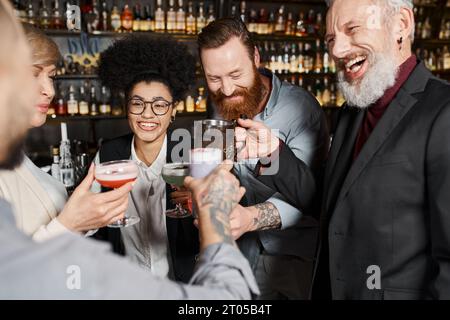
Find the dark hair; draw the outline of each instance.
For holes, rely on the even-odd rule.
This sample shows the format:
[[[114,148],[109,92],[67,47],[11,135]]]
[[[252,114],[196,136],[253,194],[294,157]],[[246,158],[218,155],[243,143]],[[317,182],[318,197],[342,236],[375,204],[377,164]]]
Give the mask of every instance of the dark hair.
[[[189,52],[187,46],[170,37],[146,34],[133,34],[125,37],[116,42],[101,54],[99,66],[99,76],[103,84],[113,90],[118,90],[123,92],[127,98],[135,85],[141,82],[148,82],[156,81],[165,84],[168,88],[175,102],[183,100],[189,88],[190,84],[194,82],[195,76],[195,59]]]
[[[241,42],[247,49],[250,60],[253,62],[255,50],[255,44],[250,33],[240,18],[222,18],[214,21],[207,25],[198,36],[198,49],[200,54],[202,49],[208,49],[217,48],[223,45],[232,38],[235,37],[239,38]]]

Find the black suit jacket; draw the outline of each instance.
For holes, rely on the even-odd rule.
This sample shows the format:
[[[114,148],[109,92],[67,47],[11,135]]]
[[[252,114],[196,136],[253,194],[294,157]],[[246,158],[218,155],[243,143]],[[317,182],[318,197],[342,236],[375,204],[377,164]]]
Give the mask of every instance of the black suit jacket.
[[[434,77],[425,67],[423,63],[419,63],[389,106],[365,144],[354,162],[352,156],[357,135],[364,117],[365,111],[347,107],[343,107],[331,148],[325,174],[321,219],[320,257],[315,274],[315,288],[324,290],[327,286],[318,287],[319,283],[329,285],[333,299],[403,299],[450,298],[450,85]],[[285,194],[295,202],[295,193],[301,196],[301,189],[291,190]],[[293,164],[286,168],[281,168],[292,175],[299,164]],[[377,267],[380,272],[380,289],[373,288],[377,281]]]
[[[195,264],[195,258],[199,251],[199,245],[198,230],[193,224],[193,218],[190,217],[181,219],[175,219],[166,217],[166,226],[172,260],[172,264],[174,269],[175,280],[179,281],[188,282],[193,272]],[[129,159],[131,154],[131,145],[133,134],[124,136],[113,139],[104,143],[100,149],[100,162],[124,159]],[[100,229],[94,236],[96,239],[110,242],[114,252],[121,255],[125,255],[125,250],[121,235],[121,228],[110,228],[106,227]],[[166,160],[168,163],[172,162],[171,155],[175,143],[168,138],[167,143],[167,156]],[[174,205],[170,202],[170,198],[166,196],[166,208],[174,208]],[[166,186],[166,195],[170,194],[172,191],[169,185]],[[171,137],[170,131],[167,136]]]

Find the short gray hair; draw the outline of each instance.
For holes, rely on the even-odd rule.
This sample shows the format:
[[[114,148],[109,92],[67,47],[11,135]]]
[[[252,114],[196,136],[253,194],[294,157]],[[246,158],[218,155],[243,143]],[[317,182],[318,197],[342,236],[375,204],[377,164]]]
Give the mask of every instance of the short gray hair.
[[[405,7],[412,10],[414,7],[413,0],[372,0],[375,1],[381,1],[385,3],[389,10],[388,11],[389,15],[391,16],[399,12],[401,8],[405,8]],[[414,41],[415,29],[414,23],[413,26],[410,36],[411,41]],[[335,0],[325,0],[327,4],[328,7],[332,5]]]

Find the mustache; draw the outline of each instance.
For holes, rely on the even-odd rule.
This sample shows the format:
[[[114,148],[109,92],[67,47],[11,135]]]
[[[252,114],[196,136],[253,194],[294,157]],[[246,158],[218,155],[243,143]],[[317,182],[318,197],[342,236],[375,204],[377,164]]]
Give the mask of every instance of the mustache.
[[[220,89],[215,92],[211,92],[211,93],[214,97],[216,101],[221,101],[232,98],[237,97],[245,97],[248,92],[249,92],[248,89],[244,88],[239,88],[234,91],[233,94],[227,96]]]

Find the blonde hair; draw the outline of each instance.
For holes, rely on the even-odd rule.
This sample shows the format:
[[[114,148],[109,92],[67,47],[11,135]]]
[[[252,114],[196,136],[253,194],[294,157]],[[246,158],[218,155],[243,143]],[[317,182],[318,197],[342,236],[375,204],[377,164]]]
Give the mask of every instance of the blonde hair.
[[[47,66],[50,65],[56,65],[61,57],[59,49],[55,42],[42,31],[33,26],[29,24],[24,23],[23,25],[25,33],[25,36],[31,50],[32,56],[32,63],[35,65]]]
[[[0,42],[3,48],[0,51],[0,66],[5,66],[9,65],[12,55],[11,50],[19,37],[22,37],[22,33],[20,27],[15,18],[11,4],[6,0],[0,0]]]

